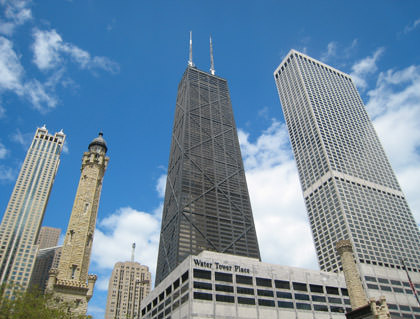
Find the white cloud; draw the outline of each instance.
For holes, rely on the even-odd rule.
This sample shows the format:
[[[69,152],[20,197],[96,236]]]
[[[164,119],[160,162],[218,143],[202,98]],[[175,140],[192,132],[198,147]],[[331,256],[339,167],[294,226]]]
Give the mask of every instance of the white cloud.
[[[22,0],[4,0],[0,2],[1,6],[2,4],[5,8],[4,15],[6,19],[4,20],[0,20],[0,33],[7,35],[11,35],[16,27],[23,24],[32,18],[32,13],[30,8],[28,8],[32,1]]]
[[[0,106],[0,119],[5,117],[6,111],[6,110],[1,104]]]
[[[62,40],[61,36],[57,34],[56,30],[46,31],[41,31],[36,29],[34,32],[34,38],[35,40],[33,46],[34,58],[34,62],[39,69],[43,70],[53,68],[57,66],[61,62],[60,53],[62,44]]]
[[[69,148],[67,139],[64,143],[63,148],[62,150],[63,154],[69,154]]]
[[[416,20],[412,23],[413,24],[408,25],[404,28],[404,32],[405,34],[410,32],[414,30],[419,24],[420,26],[420,18]]]
[[[6,158],[6,157],[9,153],[9,151],[0,141],[0,159],[2,159]]]
[[[134,241],[136,244],[136,256],[135,260],[150,267],[150,269],[154,274],[156,265],[158,246],[160,231],[160,219],[154,215],[136,210],[130,207],[125,207],[119,209],[114,213],[100,221],[95,232],[92,254],[92,260],[95,267],[100,270],[108,269],[112,269],[117,261],[123,261],[130,260],[131,254],[131,246]]]
[[[43,113],[48,111],[50,109],[55,108],[58,102],[54,94],[48,92],[46,87],[37,80],[33,79],[25,83],[24,88],[25,95],[27,99],[31,102],[34,108]]]
[[[15,92],[20,95],[22,94],[22,87],[21,80],[23,73],[23,68],[20,63],[19,59],[16,53],[13,49],[13,45],[11,41],[1,36],[0,37],[0,90],[11,90]]]
[[[33,133],[22,133],[18,128],[15,133],[12,135],[11,136],[11,140],[19,144],[20,144],[26,151],[31,143],[33,137]]]
[[[245,165],[246,174],[261,253],[263,261],[277,264],[288,265],[317,269],[317,260],[302,195],[296,167],[290,148],[286,126],[274,120],[271,126],[259,136],[255,142],[249,142],[249,134],[239,129],[238,133]]]
[[[96,56],[92,57],[90,53],[70,43],[64,42],[61,36],[54,29],[47,31],[36,29],[33,31],[34,41],[32,48],[34,53],[34,62],[40,70],[46,70],[53,69],[63,64],[66,56],[68,57],[82,69],[102,69],[112,73],[119,72],[119,65],[106,57]]]
[[[418,182],[420,179],[420,156],[419,152],[420,146],[420,66],[410,66],[402,70],[388,70],[379,74],[375,88],[367,92],[369,99],[366,105],[369,113],[373,120],[373,123],[393,167],[396,172],[399,181],[417,221],[420,221],[420,200],[418,197]]]
[[[160,198],[163,198],[165,194],[166,182],[167,176],[166,174],[162,174],[158,179],[156,187],[156,191],[157,191]]]
[[[327,51],[323,53],[322,54],[320,59],[325,62],[329,60],[331,58],[336,56],[337,48],[337,42],[332,41],[328,43],[327,47]]]
[[[52,92],[53,88],[44,85],[35,79],[24,81],[24,70],[16,53],[13,49],[13,45],[11,41],[1,36],[0,37],[0,91],[4,91],[8,90],[13,92],[19,96],[21,96],[30,101],[34,108],[42,112],[55,107],[57,103],[57,100]],[[0,112],[0,113],[4,114],[4,112]]]
[[[377,68],[376,62],[383,53],[385,49],[381,47],[374,52],[372,56],[369,56],[355,63],[352,67],[352,71],[350,74],[354,82],[359,89],[364,90],[367,88],[367,84],[366,80],[367,76],[376,72]]]
[[[16,177],[16,172],[15,174],[14,170],[9,167],[2,165],[0,165],[0,181],[14,181]]]
[[[272,125],[265,131],[262,134],[254,144],[248,140],[249,134],[241,130],[238,131],[238,135],[241,147],[242,155],[244,159],[244,163],[246,171],[261,168],[269,168],[279,164],[290,158],[291,154],[290,148],[288,146],[288,134],[285,125],[273,119]]]
[[[110,277],[104,276],[99,276],[97,280],[95,286],[96,289],[103,291],[107,291],[108,289],[109,281]]]

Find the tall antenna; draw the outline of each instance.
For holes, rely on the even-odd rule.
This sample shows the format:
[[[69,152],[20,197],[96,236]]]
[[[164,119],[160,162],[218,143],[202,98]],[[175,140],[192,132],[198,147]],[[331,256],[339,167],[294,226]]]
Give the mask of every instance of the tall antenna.
[[[134,242],[132,245],[132,246],[131,262],[134,262],[134,258],[136,245]]]
[[[192,59],[192,31],[190,31],[190,39],[189,46],[190,44],[189,49],[189,58],[188,65],[192,67],[194,66]]]
[[[213,52],[212,39],[210,35],[210,58],[211,62],[210,71],[212,75],[215,75],[214,63]]]

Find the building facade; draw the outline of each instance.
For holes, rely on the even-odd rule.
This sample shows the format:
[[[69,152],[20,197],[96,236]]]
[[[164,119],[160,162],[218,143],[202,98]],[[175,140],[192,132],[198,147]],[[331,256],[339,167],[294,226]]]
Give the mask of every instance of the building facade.
[[[49,248],[50,247],[54,247],[58,245],[59,237],[60,237],[61,229],[46,226],[42,226],[37,240],[37,244],[39,247],[39,249]]]
[[[49,276],[49,271],[52,269],[57,268],[60,258],[61,254],[62,246],[54,246],[56,247],[51,247],[39,249],[35,261],[31,277],[30,287],[38,288],[45,291],[46,286]]]
[[[92,296],[95,282],[97,278],[96,275],[88,275],[92,245],[98,209],[103,179],[108,163],[109,159],[106,155],[107,149],[106,143],[102,136],[103,134],[99,132],[99,136],[90,143],[88,151],[84,153],[82,159],[81,174],[70,218],[64,241],[58,268],[50,270],[50,276],[47,285],[47,290],[53,293],[57,300],[68,303],[71,310],[74,314],[85,315],[87,310],[87,304]]]
[[[114,267],[109,282],[105,319],[116,319],[139,318],[140,310],[140,302],[150,293],[151,285],[151,274],[148,267],[133,261],[129,261],[125,262],[117,262]]]
[[[178,87],[174,121],[162,220],[156,276],[156,284],[163,280],[175,267],[191,254],[195,255],[204,250],[208,250],[260,259],[260,255],[243,165],[230,98],[226,79],[198,70],[191,63],[187,68]]]
[[[302,318],[345,319],[344,313],[350,310],[350,302],[345,284],[344,276],[340,274],[275,265],[261,262],[257,259],[213,252],[203,251],[197,256],[191,255],[186,259],[169,275],[142,301],[141,308],[142,318],[148,319],[167,318],[177,319],[186,318],[236,318],[241,319],[262,318],[266,319],[277,318],[291,319]]]
[[[60,161],[60,156],[65,139],[65,134],[61,131],[51,135],[45,127],[37,129],[20,171],[14,188],[2,220],[0,227],[0,284],[13,283],[25,289],[28,287],[38,247],[36,243],[47,204]]]
[[[407,276],[402,268],[401,259],[404,259],[408,270],[415,280],[420,281],[420,232],[388,160],[357,90],[350,76],[304,54],[291,50],[275,71],[274,75],[296,162],[321,270],[337,272],[341,270],[340,259],[334,247],[337,241],[344,239],[350,240],[354,248],[354,256],[369,297],[374,297],[391,292],[393,302],[413,306],[418,305],[411,289],[407,289],[402,283]]]

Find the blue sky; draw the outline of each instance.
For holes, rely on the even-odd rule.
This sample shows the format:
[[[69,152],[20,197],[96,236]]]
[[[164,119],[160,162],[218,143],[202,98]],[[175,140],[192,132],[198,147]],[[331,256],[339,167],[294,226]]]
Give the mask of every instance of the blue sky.
[[[5,209],[21,164],[36,128],[45,124],[52,133],[61,129],[67,134],[67,141],[43,225],[66,228],[78,182],[81,156],[92,139],[102,130],[108,143],[110,163],[105,177],[90,270],[99,275],[94,297],[90,302],[89,313],[98,318],[104,317],[107,281],[115,261],[129,259],[131,243],[137,242],[136,259],[154,272],[160,228],[160,218],[177,88],[187,63],[189,30],[193,31],[193,59],[199,69],[209,70],[209,35],[213,37],[216,74],[227,79],[240,138],[263,261],[317,269],[317,262],[295,166],[272,73],[289,50],[294,48],[352,75],[398,177],[417,221],[420,221],[420,200],[418,196],[420,173],[420,4],[416,1],[205,1],[130,1],[0,0],[0,212]]]

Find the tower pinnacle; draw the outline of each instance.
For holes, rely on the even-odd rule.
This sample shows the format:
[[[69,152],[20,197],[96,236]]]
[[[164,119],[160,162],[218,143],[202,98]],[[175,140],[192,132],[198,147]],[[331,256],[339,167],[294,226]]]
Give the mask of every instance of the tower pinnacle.
[[[134,243],[133,242],[132,247],[131,262],[134,262],[134,258],[135,254],[136,243]]]
[[[194,65],[192,59],[192,31],[190,31],[190,35],[189,50],[189,58],[188,65],[191,67],[195,66]]]
[[[211,64],[210,69],[210,73],[213,75],[215,75],[214,63],[213,52],[212,39],[210,35],[210,60]]]

